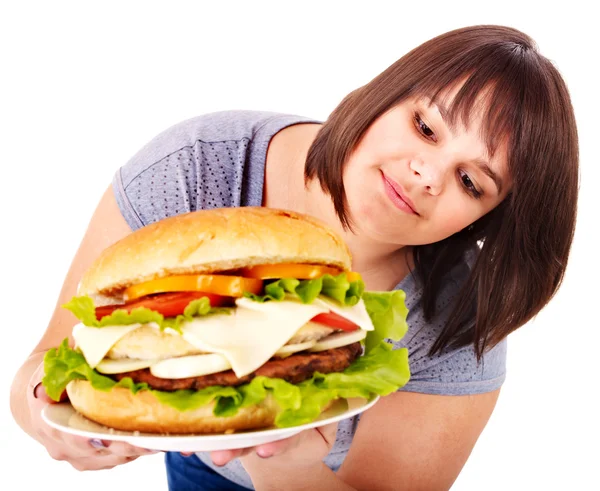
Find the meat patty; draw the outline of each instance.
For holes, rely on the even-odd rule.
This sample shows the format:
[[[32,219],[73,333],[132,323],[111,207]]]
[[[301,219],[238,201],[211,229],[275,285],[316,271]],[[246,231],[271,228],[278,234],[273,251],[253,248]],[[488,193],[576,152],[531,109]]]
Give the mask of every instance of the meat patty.
[[[344,370],[360,356],[362,349],[360,341],[350,345],[338,348],[315,353],[306,352],[298,353],[282,359],[273,358],[254,372],[239,379],[232,370],[212,374],[203,376],[178,379],[165,379],[156,377],[151,374],[149,369],[144,369],[112,375],[113,379],[120,380],[129,376],[136,383],[146,383],[155,390],[170,391],[185,389],[197,390],[214,385],[225,386],[235,386],[248,383],[256,376],[264,376],[272,378],[281,378],[292,384],[296,384],[308,379],[316,372],[324,373],[340,372]]]

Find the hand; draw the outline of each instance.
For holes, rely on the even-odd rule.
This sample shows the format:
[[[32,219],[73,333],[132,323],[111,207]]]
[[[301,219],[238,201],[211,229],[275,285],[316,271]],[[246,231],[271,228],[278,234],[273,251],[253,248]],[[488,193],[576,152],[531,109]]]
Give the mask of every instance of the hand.
[[[249,448],[219,451],[211,452],[211,459],[215,465],[221,466],[238,457],[251,476],[253,471],[259,471],[263,468],[284,468],[288,466],[296,468],[318,464],[326,457],[335,443],[337,430],[337,423],[303,431],[289,438]]]
[[[44,445],[50,456],[56,460],[63,460],[69,462],[76,470],[93,470],[108,469],[134,460],[143,455],[158,453],[156,451],[139,448],[123,442],[94,440],[72,435],[56,430],[45,423],[41,416],[42,409],[49,404],[55,403],[46,393],[40,381],[43,375],[43,363],[32,376],[27,396],[27,400],[30,412],[32,427],[36,433],[37,440]],[[68,399],[65,391],[61,397],[61,402]]]

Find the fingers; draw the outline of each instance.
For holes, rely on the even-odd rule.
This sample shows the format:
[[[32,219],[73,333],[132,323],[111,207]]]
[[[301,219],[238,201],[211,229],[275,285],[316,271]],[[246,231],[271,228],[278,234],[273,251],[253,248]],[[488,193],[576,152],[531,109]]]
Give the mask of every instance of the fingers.
[[[211,458],[214,464],[218,466],[223,466],[233,460],[250,454],[254,451],[255,447],[251,447],[244,449],[238,449],[215,451],[211,452]]]
[[[337,434],[338,423],[332,423],[327,425],[315,428],[315,429],[323,438],[328,445],[333,446],[336,440]]]
[[[51,441],[46,444],[46,448],[50,456],[55,460],[68,461],[76,470],[96,470],[107,469],[130,462],[144,455],[158,453],[158,451],[145,449],[122,442],[106,441],[67,436],[61,441]]]
[[[41,402],[48,403],[48,404],[56,402],[50,398],[47,394],[41,382],[38,382],[35,386],[33,390],[33,394],[34,398]]]
[[[110,469],[122,464],[130,462],[139,458],[139,456],[133,457],[123,457],[109,456],[108,458],[100,459],[93,457],[86,457],[71,461],[69,462],[75,469],[80,471],[99,470],[103,470]]]
[[[109,469],[135,460],[139,458],[139,455],[125,456],[127,457],[109,454],[101,456],[96,455],[69,459],[60,459],[63,460],[67,460],[75,469],[80,471],[91,470],[100,470]]]
[[[298,444],[302,439],[304,435],[300,434],[299,435],[295,435],[289,438],[267,443],[256,447],[256,453],[259,457],[264,458],[269,458],[276,455],[279,455],[289,450]]]
[[[45,403],[52,404],[59,402],[64,402],[68,400],[68,396],[66,390],[63,390],[58,402],[49,397],[44,387],[41,382],[38,382],[33,390],[33,397]]]
[[[108,449],[112,455],[124,457],[136,457],[145,455],[149,455],[159,453],[159,451],[150,449],[146,449],[139,447],[131,445],[125,442],[109,441],[108,444]]]
[[[234,459],[244,457],[254,453],[262,458],[267,458],[284,453],[295,446],[298,445],[302,438],[302,434],[307,432],[303,432],[297,435],[288,438],[253,447],[242,449],[235,449],[216,451],[211,452],[211,459],[214,464],[218,466],[224,466]]]
[[[68,434],[51,427],[44,422],[41,415],[44,408],[57,402],[49,397],[41,382],[43,374],[43,364],[39,365],[30,380],[26,395],[32,422],[32,426],[39,440],[53,459],[68,462],[77,470],[91,470],[108,469],[135,460],[141,456],[157,453],[158,451],[137,447],[124,442],[86,438]],[[59,402],[69,400],[64,390]]]
[[[91,439],[68,434],[39,421],[37,434],[46,441],[52,440],[56,444],[65,445],[72,448],[77,449],[82,456],[105,455],[116,455],[122,457],[128,457],[154,454],[160,452],[156,450],[147,449],[131,445],[125,442],[112,441],[93,438]],[[41,404],[45,406],[46,402]]]
[[[77,436],[69,435],[53,429],[51,437],[52,436],[57,443],[61,445],[65,445],[71,448],[76,449],[78,454],[82,456],[105,455],[111,453],[107,445],[102,444],[100,441]]]
[[[59,401],[55,401],[48,396],[44,387],[41,382],[44,376],[44,364],[42,361],[33,373],[29,381],[30,390],[28,396],[29,400],[33,395],[33,399],[36,399],[44,403],[51,403],[62,402],[68,400],[67,394],[65,389],[62,393]]]
[[[211,459],[214,464],[218,466],[221,466],[225,465],[235,458],[239,457],[242,451],[241,449],[235,449],[233,450],[229,450],[215,451],[211,452]]]
[[[62,440],[85,451],[85,455],[112,455],[120,457],[136,457],[158,453],[159,451],[139,447],[123,442],[95,439],[96,438],[88,439],[79,437],[65,436]]]
[[[258,456],[264,459],[278,456],[291,453],[300,447],[304,446],[312,448],[311,453],[320,454],[322,453],[326,455],[331,449],[335,443],[337,434],[337,423],[331,424],[303,431],[291,437],[257,446],[251,449],[251,452],[246,452],[243,456],[253,452]]]
[[[283,454],[297,447],[308,440],[314,440],[317,444],[321,439],[324,444],[331,448],[335,442],[337,433],[337,422],[331,424],[303,431],[291,437],[257,446],[256,453],[259,457],[266,458]]]
[[[157,453],[157,451],[136,447],[127,443],[108,440],[92,439],[85,438],[68,434],[53,428],[41,421],[40,415],[43,408],[50,403],[56,403],[47,394],[41,383],[38,383],[31,392],[32,399],[30,403],[30,409],[35,419],[38,419],[37,431],[38,435],[46,441],[53,440],[55,444],[65,445],[78,450],[83,457],[103,455],[115,455],[121,457],[134,457]],[[62,456],[62,452],[58,452],[58,456]],[[66,390],[62,393],[66,397]],[[65,460],[60,458],[57,460]]]

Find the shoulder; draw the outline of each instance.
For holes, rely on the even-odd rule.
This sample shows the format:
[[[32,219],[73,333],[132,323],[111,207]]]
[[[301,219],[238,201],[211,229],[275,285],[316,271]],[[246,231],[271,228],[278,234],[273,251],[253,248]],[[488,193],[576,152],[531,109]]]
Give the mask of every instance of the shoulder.
[[[456,348],[449,347],[432,356],[428,353],[445,326],[454,306],[464,282],[470,273],[471,256],[466,261],[456,266],[447,277],[437,299],[437,315],[429,321],[425,320],[421,302],[422,290],[416,279],[409,275],[398,287],[406,292],[406,301],[409,312],[407,320],[409,329],[404,338],[396,344],[396,348],[407,347],[409,354],[409,360],[411,372],[411,379],[402,390],[429,394],[460,395],[489,392],[499,388],[505,380],[506,368],[507,340],[503,341],[491,349],[485,352],[482,359],[478,361],[473,345]]]
[[[125,186],[145,169],[166,158],[179,152],[191,151],[196,147],[213,144],[235,144],[241,142],[244,149],[251,141],[264,141],[270,139],[274,133],[288,125],[311,120],[302,116],[270,112],[242,110],[233,110],[208,113],[191,118],[170,126],[155,136],[134,155],[121,170],[121,178]],[[221,145],[220,151],[227,151],[226,147]]]
[[[169,127],[152,139],[115,172],[113,179],[113,190],[121,212],[133,230],[171,215],[207,208],[260,205],[262,196],[264,165],[269,142],[276,133],[288,126],[313,121],[305,116],[260,111],[222,111],[206,114],[185,120]]]
[[[190,141],[201,140],[207,142],[216,142],[241,139],[242,138],[254,139],[267,137],[269,135],[263,131],[271,125],[284,125],[289,121],[290,123],[306,121],[310,121],[310,118],[298,115],[266,111],[238,110],[229,110],[203,114],[183,121],[167,129],[165,133],[170,133]]]

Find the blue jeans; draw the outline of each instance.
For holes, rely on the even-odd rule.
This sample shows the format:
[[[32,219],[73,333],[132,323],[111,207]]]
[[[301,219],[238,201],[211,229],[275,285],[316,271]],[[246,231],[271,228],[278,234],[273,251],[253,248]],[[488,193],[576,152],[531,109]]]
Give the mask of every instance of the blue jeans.
[[[165,457],[168,485],[169,491],[248,491],[248,488],[243,487],[225,478],[199,460],[197,456],[193,455],[186,457],[177,452],[166,452]]]

